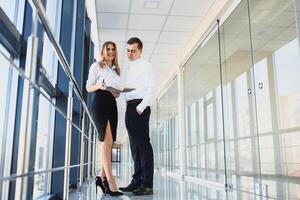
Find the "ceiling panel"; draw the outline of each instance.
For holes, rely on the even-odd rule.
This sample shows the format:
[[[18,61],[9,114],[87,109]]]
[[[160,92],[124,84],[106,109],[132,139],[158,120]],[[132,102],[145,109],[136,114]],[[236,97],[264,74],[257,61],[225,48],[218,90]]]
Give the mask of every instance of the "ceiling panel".
[[[115,42],[120,41],[124,41],[126,33],[126,30],[107,29],[99,29],[99,39],[103,41],[113,41]]]
[[[164,44],[160,43],[156,45],[154,53],[157,54],[178,54],[181,50],[183,45],[177,44]]]
[[[142,14],[154,14],[167,15],[169,10],[172,5],[173,0],[147,0],[143,1],[139,0],[132,0],[131,12],[133,13]]]
[[[143,53],[142,55],[143,59],[148,60],[146,61],[150,61],[151,54],[147,54]]]
[[[173,16],[169,16],[167,19],[164,29],[164,30],[173,31],[194,31],[197,26],[200,22],[200,17],[189,17]]]
[[[143,43],[143,54],[151,54],[155,45],[156,44],[150,43]]]
[[[164,54],[166,55],[158,54],[153,54],[150,61],[152,62],[156,62],[167,63],[175,60],[176,56],[174,55],[168,55]]]
[[[161,62],[151,62],[151,63],[155,69],[155,70],[160,71],[162,69],[168,69],[171,65],[169,63]]]
[[[119,54],[120,55],[126,54],[125,53],[125,46],[124,42],[116,42],[117,47]]]
[[[129,23],[129,27],[127,28],[131,29],[150,30],[161,30],[162,27],[166,18],[166,16],[152,15],[145,15],[135,14],[131,14],[130,17]],[[148,24],[145,24],[146,23]]]
[[[198,25],[199,25],[201,21],[201,17],[185,17],[173,16],[169,16],[165,25],[164,30],[169,31],[194,31]]]
[[[175,15],[192,16],[204,16],[212,4],[215,0],[184,0],[180,1],[175,1],[175,2],[171,10],[171,15]]]
[[[113,29],[111,28],[122,29],[126,29],[127,25],[128,14],[124,14],[106,13],[97,13],[98,21],[98,28],[108,28]]]
[[[132,37],[136,37],[140,38],[143,42],[148,43],[156,43],[158,39],[160,32],[161,31],[151,31],[135,30],[128,30],[127,36],[127,40],[128,39]]]
[[[178,44],[186,42],[188,38],[191,34],[190,32],[175,32],[167,31],[163,31],[161,34],[159,41],[159,43],[171,43]]]
[[[125,13],[129,12],[129,10],[130,0],[96,0],[96,7],[97,12],[116,12]]]

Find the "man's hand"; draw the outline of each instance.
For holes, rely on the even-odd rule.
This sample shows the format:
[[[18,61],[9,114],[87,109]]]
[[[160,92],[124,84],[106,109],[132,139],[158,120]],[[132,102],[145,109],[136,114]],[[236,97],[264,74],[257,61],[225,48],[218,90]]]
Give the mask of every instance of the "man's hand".
[[[120,94],[119,92],[111,92],[114,97],[117,98],[121,95]]]
[[[136,110],[139,115],[141,115],[143,113],[139,111],[137,107]]]

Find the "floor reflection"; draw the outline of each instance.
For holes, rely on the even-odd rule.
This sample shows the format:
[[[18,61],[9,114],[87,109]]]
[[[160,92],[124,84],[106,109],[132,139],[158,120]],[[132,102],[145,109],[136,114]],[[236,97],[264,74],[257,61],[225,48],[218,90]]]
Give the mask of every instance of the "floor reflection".
[[[84,185],[82,192],[77,191],[70,194],[70,199],[73,200],[114,200],[170,200],[233,200],[239,200],[243,199],[247,200],[256,199],[261,199],[261,198],[252,194],[242,192],[232,191],[226,193],[225,190],[208,187],[201,185],[184,181],[181,181],[176,178],[166,176],[158,170],[155,171],[154,186],[154,195],[138,196],[134,196],[131,192],[127,193],[120,197],[112,197],[108,195],[103,195],[99,187],[96,195],[96,189],[93,181],[92,183]],[[131,179],[131,166],[126,166],[118,164],[113,164],[113,171],[116,176],[118,186],[127,186]]]

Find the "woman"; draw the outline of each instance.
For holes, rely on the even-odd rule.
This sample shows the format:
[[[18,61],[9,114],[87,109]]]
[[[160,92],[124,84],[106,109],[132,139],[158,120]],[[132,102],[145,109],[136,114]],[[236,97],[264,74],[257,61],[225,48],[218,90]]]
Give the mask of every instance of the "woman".
[[[113,142],[116,140],[116,133],[118,116],[117,113],[117,107],[115,98],[119,97],[119,93],[114,92],[110,92],[106,90],[106,86],[117,86],[120,79],[120,70],[118,62],[118,57],[116,43],[109,41],[104,43],[101,52],[101,61],[93,63],[90,68],[86,88],[87,92],[95,92],[92,105],[92,113],[98,132],[99,139],[102,143],[101,155],[102,161],[102,165],[99,176],[96,177],[96,190],[98,185],[102,189],[103,193],[107,193],[113,196],[119,196],[124,194],[119,192],[117,188],[115,180],[112,174],[111,161],[111,155]]]

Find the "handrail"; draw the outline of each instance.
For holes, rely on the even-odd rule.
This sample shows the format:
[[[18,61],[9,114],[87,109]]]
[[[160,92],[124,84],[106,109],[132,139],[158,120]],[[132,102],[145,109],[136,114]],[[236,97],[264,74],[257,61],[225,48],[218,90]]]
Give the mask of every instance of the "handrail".
[[[52,44],[60,62],[62,67],[70,81],[71,81],[74,87],[74,91],[76,95],[79,99],[85,111],[94,127],[96,127],[95,123],[90,113],[81,93],[78,85],[75,78],[72,73],[70,66],[60,46],[55,37],[47,19],[45,10],[40,0],[32,0],[33,5],[37,11],[42,24],[49,39],[49,40]],[[96,131],[98,133],[97,128]]]
[[[18,55],[24,55],[26,52],[26,42],[21,35],[17,29],[6,14],[4,10],[0,7],[0,42],[9,52],[15,56]]]
[[[19,77],[23,78],[23,79],[28,81],[32,88],[33,88],[43,96],[54,108],[66,121],[70,121],[77,131],[79,131],[82,135],[82,130],[67,117],[61,109],[56,106],[53,102],[50,97],[47,96],[47,93],[42,91],[37,83],[33,82],[31,79],[26,76],[23,70],[14,63],[12,59],[7,56],[0,50],[0,58],[2,57],[7,60],[10,64],[10,65],[8,66],[17,71]],[[90,138],[85,134],[83,132],[84,137],[88,139]]]
[[[82,165],[78,164],[73,164],[75,165],[63,166],[58,167],[49,169],[34,171],[33,171],[26,173],[18,175],[17,174],[13,174],[7,177],[0,177],[0,182],[6,181],[10,181],[15,180],[19,178],[30,176],[32,176],[42,174],[51,173],[55,172],[62,171],[66,168],[71,168],[69,169],[75,168],[80,166]],[[85,166],[89,164],[93,164],[95,162],[85,162],[82,166]]]

